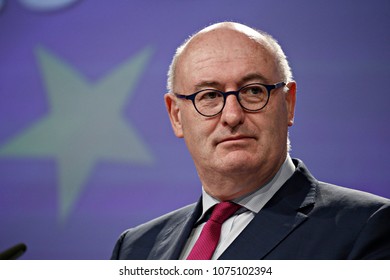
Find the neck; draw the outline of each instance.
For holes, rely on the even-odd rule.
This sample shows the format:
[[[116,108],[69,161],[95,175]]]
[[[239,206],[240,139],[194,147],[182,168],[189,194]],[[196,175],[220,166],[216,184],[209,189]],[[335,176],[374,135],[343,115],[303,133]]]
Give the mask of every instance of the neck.
[[[274,177],[281,167],[285,160],[284,158],[272,166],[260,166],[255,170],[231,172],[217,172],[214,170],[197,170],[204,189],[208,194],[221,201],[232,200],[250,193],[256,190],[264,185]]]

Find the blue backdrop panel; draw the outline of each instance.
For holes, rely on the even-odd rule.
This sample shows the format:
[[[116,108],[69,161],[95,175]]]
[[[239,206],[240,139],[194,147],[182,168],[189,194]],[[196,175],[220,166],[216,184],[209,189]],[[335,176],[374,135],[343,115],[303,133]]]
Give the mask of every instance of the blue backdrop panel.
[[[166,73],[175,48],[189,35],[211,23],[224,20],[238,21],[269,32],[280,42],[289,58],[298,87],[296,123],[290,130],[293,157],[302,158],[318,179],[390,197],[389,180],[390,97],[388,86],[390,67],[390,2],[385,0],[370,1],[280,1],[276,0],[214,1],[143,1],[59,0],[55,1],[9,0],[0,3],[0,251],[19,242],[25,242],[29,248],[23,259],[108,259],[117,236],[124,230],[199,199],[201,186],[191,159],[182,140],[173,136],[163,101],[166,83]]]

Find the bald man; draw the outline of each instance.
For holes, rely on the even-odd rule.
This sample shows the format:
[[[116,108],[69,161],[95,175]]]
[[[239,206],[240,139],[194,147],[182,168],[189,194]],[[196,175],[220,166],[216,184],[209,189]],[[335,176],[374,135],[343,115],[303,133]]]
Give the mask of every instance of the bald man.
[[[178,138],[183,138],[192,157],[202,185],[201,196],[198,202],[126,231],[119,238],[112,254],[112,259],[390,259],[390,200],[376,196],[317,181],[310,173],[301,160],[290,158],[289,149],[288,129],[294,122],[296,87],[286,56],[277,42],[268,34],[238,23],[226,22],[212,25],[193,35],[178,48],[171,64],[168,75],[168,92],[165,96],[165,103],[174,133]]]

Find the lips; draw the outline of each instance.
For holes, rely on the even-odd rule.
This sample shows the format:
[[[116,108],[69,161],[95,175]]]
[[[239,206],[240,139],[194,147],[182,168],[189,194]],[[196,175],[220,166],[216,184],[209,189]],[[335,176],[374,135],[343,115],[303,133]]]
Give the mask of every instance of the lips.
[[[231,143],[238,142],[236,143],[243,141],[254,139],[254,137],[241,135],[236,135],[238,136],[231,136],[223,138],[218,141],[217,140],[217,144],[227,143]]]

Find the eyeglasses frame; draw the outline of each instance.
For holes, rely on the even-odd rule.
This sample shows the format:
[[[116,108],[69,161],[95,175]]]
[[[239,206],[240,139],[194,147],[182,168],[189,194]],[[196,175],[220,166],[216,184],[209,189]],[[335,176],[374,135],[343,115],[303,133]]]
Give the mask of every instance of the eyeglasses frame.
[[[244,86],[235,91],[231,91],[225,92],[219,90],[213,89],[203,89],[192,94],[188,95],[186,95],[175,93],[174,94],[177,98],[182,99],[191,100],[193,104],[194,107],[199,114],[206,117],[212,117],[216,116],[222,112],[225,106],[227,97],[230,95],[232,95],[236,96],[238,102],[242,108],[246,111],[253,112],[257,112],[265,108],[268,103],[270,98],[270,94],[272,90],[286,86],[286,82],[278,82],[280,83],[273,84],[271,85],[259,83],[251,83]],[[253,86],[254,85],[260,85],[265,87],[267,91],[267,99],[265,103],[261,108],[254,110],[245,108],[241,103],[238,97],[239,94],[241,90],[249,86]],[[206,115],[200,112],[197,108],[195,104],[195,99],[196,97],[199,93],[210,90],[220,93],[224,98],[224,100],[223,105],[221,109],[218,113],[211,115]]]

